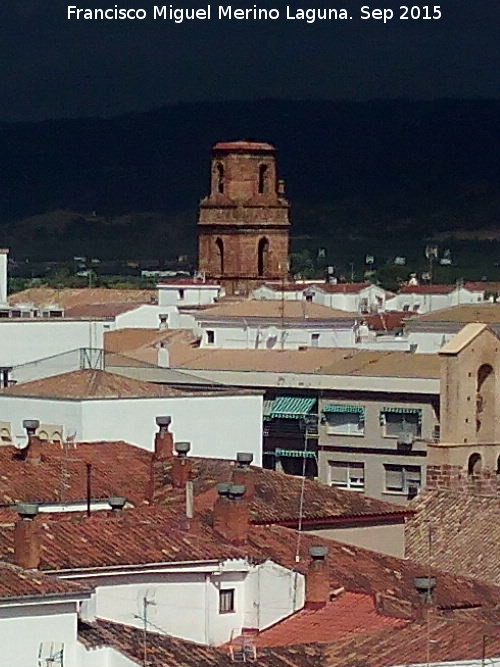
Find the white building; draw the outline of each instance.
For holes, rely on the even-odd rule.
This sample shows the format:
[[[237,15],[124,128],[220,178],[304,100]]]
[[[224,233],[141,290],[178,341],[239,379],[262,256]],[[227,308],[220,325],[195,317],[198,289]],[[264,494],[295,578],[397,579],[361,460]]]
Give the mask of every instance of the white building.
[[[445,285],[441,284],[433,285],[407,285],[401,288],[400,292],[386,301],[386,309],[391,310],[424,314],[432,311],[444,309],[459,305],[481,303],[485,301],[485,290],[480,283],[466,283],[462,285]]]
[[[214,282],[190,279],[171,282],[160,283],[158,286],[158,304],[163,307],[168,306],[193,307],[210,305],[216,302],[220,297],[224,295],[221,285]]]
[[[364,313],[383,312],[386,308],[386,300],[393,295],[380,287],[368,282],[363,283],[313,283],[309,284],[299,283],[285,283],[281,285],[276,283],[262,285],[253,292],[253,298],[267,300],[306,300],[335,309],[358,313]]]
[[[62,425],[64,438],[70,436],[77,441],[124,440],[147,450],[154,448],[155,418],[159,415],[170,415],[177,439],[191,442],[193,455],[212,457],[232,458],[236,436],[240,450],[254,453],[254,463],[260,466],[262,454],[262,392],[224,388],[219,390],[201,391],[175,388],[141,381],[93,369],[84,369],[9,387],[0,392],[0,421],[10,422],[14,441],[22,443],[25,437],[22,421],[27,418],[35,418],[46,424]]]
[[[359,337],[359,318],[354,314],[336,310],[305,301],[267,301],[249,300],[222,304],[202,311],[195,316],[201,338],[201,347],[232,349],[279,349],[296,350],[309,347],[353,347]]]

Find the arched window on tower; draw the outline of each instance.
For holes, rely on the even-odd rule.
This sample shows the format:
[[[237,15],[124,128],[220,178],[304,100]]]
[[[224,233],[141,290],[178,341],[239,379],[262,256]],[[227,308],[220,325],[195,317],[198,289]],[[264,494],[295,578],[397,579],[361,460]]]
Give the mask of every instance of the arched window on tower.
[[[268,257],[269,243],[268,239],[264,237],[259,240],[258,247],[258,263],[257,270],[258,276],[263,276],[267,273],[268,267]]]
[[[265,193],[267,188],[266,187],[267,176],[268,166],[262,163],[259,167],[258,193],[261,194]]]
[[[216,247],[217,251],[217,267],[220,275],[224,275],[224,247],[222,239],[217,238],[215,242]]]
[[[482,364],[477,371],[476,418],[476,431],[480,437],[485,438],[489,437],[494,438],[494,425],[495,413],[494,408],[496,399],[495,378],[495,373],[493,367],[489,364]]]
[[[217,188],[217,192],[220,193],[224,193],[224,168],[222,164],[221,163],[217,163],[216,168]]]
[[[482,464],[482,459],[480,453],[474,453],[469,456],[468,462],[468,467],[467,471],[469,476],[477,475],[481,472]]]

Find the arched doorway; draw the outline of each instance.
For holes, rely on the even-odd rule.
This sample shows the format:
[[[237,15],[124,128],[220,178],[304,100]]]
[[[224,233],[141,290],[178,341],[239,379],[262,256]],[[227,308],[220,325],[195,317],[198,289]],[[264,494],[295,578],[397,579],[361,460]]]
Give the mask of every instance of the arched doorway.
[[[481,472],[482,464],[482,459],[480,453],[474,453],[469,456],[468,463],[467,471],[469,476],[477,475]]]
[[[477,373],[476,400],[476,432],[479,438],[493,442],[495,435],[495,375],[493,367],[489,364],[482,364],[478,369]]]
[[[259,240],[258,247],[258,261],[257,272],[259,277],[265,276],[267,272],[268,268],[268,257],[269,243],[268,239],[264,237]]]

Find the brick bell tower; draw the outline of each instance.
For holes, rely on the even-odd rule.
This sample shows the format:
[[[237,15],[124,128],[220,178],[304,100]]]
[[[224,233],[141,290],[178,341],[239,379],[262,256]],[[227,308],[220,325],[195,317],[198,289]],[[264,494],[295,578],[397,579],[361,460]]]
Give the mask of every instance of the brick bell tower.
[[[220,281],[228,293],[246,293],[263,282],[284,279],[288,274],[289,234],[289,205],[284,193],[284,181],[278,180],[275,148],[271,144],[248,141],[220,142],[213,146],[211,162],[211,183],[210,194],[201,201],[199,213],[199,269],[206,277]]]

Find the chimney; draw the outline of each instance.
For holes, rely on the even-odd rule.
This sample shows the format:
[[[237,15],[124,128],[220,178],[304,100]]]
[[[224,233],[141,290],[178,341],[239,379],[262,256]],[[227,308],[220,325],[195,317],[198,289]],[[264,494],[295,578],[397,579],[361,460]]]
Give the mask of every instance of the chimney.
[[[326,557],[328,553],[328,547],[320,545],[310,547],[309,552],[311,559],[308,571],[306,575],[306,587],[305,608],[310,609],[318,609],[326,605],[330,598],[330,586],[327,566],[326,563]]]
[[[414,585],[417,592],[423,605],[430,605],[434,602],[433,597],[434,590],[436,586],[436,578],[432,576],[415,576],[414,579]]]
[[[250,501],[253,500],[255,493],[255,474],[250,466],[253,460],[253,454],[246,452],[238,452],[236,456],[236,466],[233,470],[232,479],[233,483],[237,485],[244,485],[246,488],[245,498]]]
[[[19,518],[16,523],[14,534],[14,563],[17,565],[26,569],[38,569],[41,557],[41,547],[39,535],[39,528],[36,519],[38,512],[38,504],[19,503],[16,508],[19,514]]]
[[[160,416],[156,418],[156,423],[160,430],[155,434],[154,451],[154,460],[159,461],[169,459],[173,457],[173,435],[169,431],[169,426],[171,423],[171,416]]]
[[[112,496],[108,498],[108,502],[111,508],[112,512],[119,512],[124,509],[125,505],[127,502],[127,498],[118,496]]]
[[[227,540],[236,545],[241,545],[246,543],[248,538],[249,524],[249,519],[248,504],[245,497],[246,486],[230,483],[217,484],[218,497],[215,503],[213,511],[213,524],[214,530]]]
[[[41,455],[42,443],[39,438],[35,434],[40,424],[39,420],[33,419],[23,420],[23,427],[27,433],[28,444],[23,451],[23,457],[26,462],[32,464],[39,464],[41,461]]]
[[[175,488],[185,488],[187,483],[191,478],[192,466],[192,462],[187,455],[191,447],[190,442],[176,442],[174,446],[177,455],[174,459],[172,465],[172,483]]]

